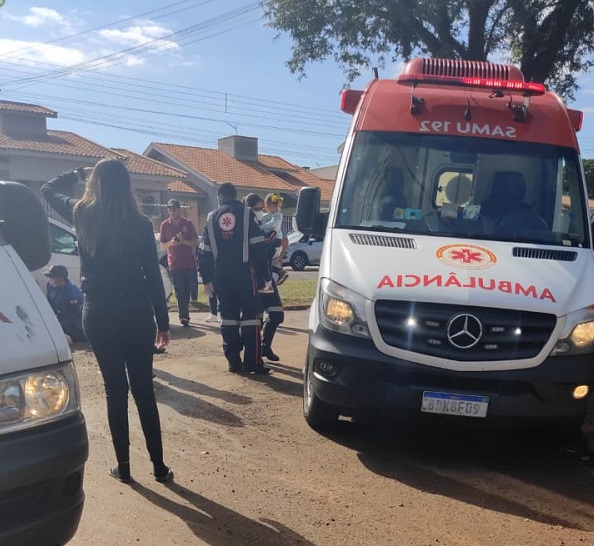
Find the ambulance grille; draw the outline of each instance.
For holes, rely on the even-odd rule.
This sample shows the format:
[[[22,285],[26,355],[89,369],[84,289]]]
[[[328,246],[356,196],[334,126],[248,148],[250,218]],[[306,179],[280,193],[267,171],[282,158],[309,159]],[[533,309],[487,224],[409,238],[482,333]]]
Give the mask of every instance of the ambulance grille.
[[[536,357],[549,339],[556,324],[556,316],[548,314],[506,309],[400,301],[380,300],[375,303],[375,315],[380,334],[384,342],[390,346],[420,354],[464,362],[498,361],[526,359]],[[453,328],[465,323],[464,315],[472,316],[468,323],[476,329],[469,328],[471,336],[457,336],[459,329]],[[479,338],[475,344],[470,343],[474,338]],[[476,324],[480,325],[478,336]],[[462,349],[460,345],[468,345]],[[452,325],[449,333],[450,320]]]
[[[513,257],[547,260],[564,261],[575,261],[577,258],[577,252],[562,250],[555,250],[531,248],[515,247],[513,250]]]
[[[381,235],[355,234],[351,233],[349,236],[352,242],[359,245],[374,246],[388,247],[408,249],[417,249],[418,247],[416,242],[414,239],[401,237],[394,237]]]
[[[445,59],[423,59],[422,73],[430,75],[456,77],[463,77],[488,78],[507,80],[515,80],[519,79],[523,80],[523,76],[518,77],[518,70],[514,67],[507,65],[476,61],[464,61]]]

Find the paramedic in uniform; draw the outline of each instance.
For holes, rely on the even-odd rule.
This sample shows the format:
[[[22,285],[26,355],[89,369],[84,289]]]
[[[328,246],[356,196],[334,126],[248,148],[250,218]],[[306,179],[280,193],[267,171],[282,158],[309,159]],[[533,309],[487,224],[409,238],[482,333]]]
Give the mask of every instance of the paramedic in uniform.
[[[220,321],[224,352],[229,364],[229,371],[236,373],[242,370],[241,350],[244,349],[243,362],[243,370],[250,374],[267,374],[270,370],[261,363],[260,328],[258,315],[259,307],[257,293],[258,289],[255,278],[263,277],[266,282],[270,282],[264,238],[252,210],[242,205],[236,198],[236,187],[231,183],[224,183],[219,186],[217,194],[220,207],[208,214],[202,245],[199,269],[203,279],[205,292],[208,296],[212,295],[215,288],[219,301]]]

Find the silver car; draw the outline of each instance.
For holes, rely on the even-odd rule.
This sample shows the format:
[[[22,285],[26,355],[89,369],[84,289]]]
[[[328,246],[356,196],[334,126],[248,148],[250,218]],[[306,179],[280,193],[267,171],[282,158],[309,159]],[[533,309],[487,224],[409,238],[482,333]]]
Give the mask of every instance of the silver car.
[[[319,265],[323,244],[323,237],[308,236],[298,231],[294,231],[287,234],[288,242],[288,247],[283,257],[283,265],[290,265],[294,271],[302,271],[306,266],[315,265]]]

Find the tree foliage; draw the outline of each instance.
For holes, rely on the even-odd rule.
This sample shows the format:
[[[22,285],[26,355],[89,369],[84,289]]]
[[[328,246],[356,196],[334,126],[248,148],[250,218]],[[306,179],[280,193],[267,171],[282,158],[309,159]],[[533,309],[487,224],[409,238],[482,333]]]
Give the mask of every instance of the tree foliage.
[[[545,83],[566,99],[572,99],[578,87],[576,81],[578,75],[589,70],[594,64],[591,54],[594,48],[594,8],[591,1],[584,0],[262,0],[269,27],[290,35],[293,41],[292,55],[287,64],[291,72],[303,78],[308,63],[334,58],[350,82],[373,64],[381,68],[387,63],[416,56],[470,60],[502,60],[519,64],[527,80]]]

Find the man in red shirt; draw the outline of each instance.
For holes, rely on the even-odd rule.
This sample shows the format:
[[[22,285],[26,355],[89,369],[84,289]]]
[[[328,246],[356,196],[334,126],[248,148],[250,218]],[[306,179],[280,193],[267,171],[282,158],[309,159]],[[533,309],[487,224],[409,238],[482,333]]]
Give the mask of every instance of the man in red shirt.
[[[167,251],[168,267],[177,298],[180,322],[186,328],[189,324],[189,305],[191,289],[197,275],[195,252],[198,241],[196,230],[192,222],[181,215],[181,206],[178,200],[170,199],[167,204],[169,218],[161,223],[160,230],[160,238],[161,248]]]

